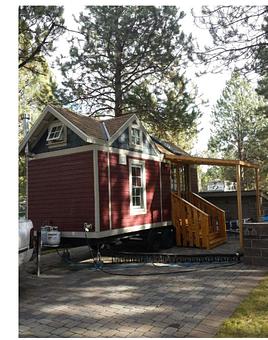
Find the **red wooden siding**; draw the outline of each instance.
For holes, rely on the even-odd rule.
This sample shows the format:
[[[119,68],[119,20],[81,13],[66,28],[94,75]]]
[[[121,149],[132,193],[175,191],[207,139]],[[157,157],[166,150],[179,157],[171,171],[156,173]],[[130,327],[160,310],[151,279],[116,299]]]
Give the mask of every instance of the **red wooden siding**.
[[[98,156],[99,178],[99,197],[100,205],[99,203],[100,219],[100,229],[101,231],[110,229],[109,228],[109,202],[108,181],[108,171],[107,152],[98,151]]]
[[[134,215],[130,215],[130,202],[129,179],[129,163],[126,165],[122,165],[118,164],[119,154],[110,154],[111,189],[112,209],[112,227],[113,229],[149,223],[161,222],[160,188],[159,173],[159,162],[151,160],[145,160],[146,178],[146,188],[147,210],[147,214]],[[101,201],[99,205],[103,205]]]
[[[34,227],[38,229],[43,225],[48,224],[57,225],[61,231],[83,231],[83,226],[84,222],[91,223],[94,225],[94,186],[93,163],[93,156],[92,151],[81,153],[41,159],[35,160],[29,162],[29,181],[28,185],[29,201],[29,217],[33,222]]]
[[[171,219],[171,192],[170,173],[170,165],[167,163],[163,163],[161,164],[162,182],[162,199],[163,217],[163,221],[170,221]]]

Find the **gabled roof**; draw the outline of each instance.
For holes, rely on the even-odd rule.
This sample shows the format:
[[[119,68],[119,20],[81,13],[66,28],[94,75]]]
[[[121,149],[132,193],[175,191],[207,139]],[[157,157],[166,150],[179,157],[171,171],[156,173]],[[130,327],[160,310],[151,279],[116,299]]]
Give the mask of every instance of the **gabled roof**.
[[[101,122],[97,120],[88,116],[76,113],[68,109],[52,105],[49,105],[52,107],[74,125],[77,127],[87,135],[92,136],[96,138],[106,140],[105,135],[100,123]]]
[[[105,120],[98,120],[87,115],[79,114],[65,108],[49,104],[44,110],[32,127],[29,132],[20,145],[19,152],[21,152],[29,141],[36,140],[42,131],[47,127],[53,116],[62,122],[79,136],[83,140],[89,143],[105,144],[109,140],[127,123],[137,118],[135,114],[128,114]]]
[[[127,114],[121,116],[112,118],[107,120],[103,120],[100,122],[104,123],[108,131],[110,136],[112,136],[135,114]]]
[[[128,114],[113,118],[105,120],[98,120],[89,116],[76,113],[68,109],[52,105],[49,105],[60,113],[67,119],[80,129],[81,131],[85,132],[88,136],[92,136],[105,141],[108,140],[103,127],[102,124],[104,124],[108,132],[110,137],[113,136],[130,117],[134,116],[134,114]]]
[[[47,128],[50,122],[55,118],[59,120],[78,135],[84,141],[89,143],[104,144],[108,141],[110,146],[117,137],[134,121],[139,119],[135,114],[127,114],[104,120],[100,120],[90,117],[85,114],[79,114],[65,108],[49,104],[44,110],[20,145],[19,152],[22,151],[28,142],[34,144],[42,132],[44,132]],[[149,136],[146,130],[140,125],[148,141],[151,143],[157,154],[182,155],[189,155],[172,143],[160,140],[155,137]]]

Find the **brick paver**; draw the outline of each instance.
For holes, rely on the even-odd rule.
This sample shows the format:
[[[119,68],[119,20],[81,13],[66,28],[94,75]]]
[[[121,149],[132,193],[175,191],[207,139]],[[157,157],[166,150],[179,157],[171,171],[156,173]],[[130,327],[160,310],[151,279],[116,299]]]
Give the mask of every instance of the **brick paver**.
[[[108,267],[108,271],[119,274],[129,274],[133,276],[112,275],[86,267],[75,271],[65,267],[59,263],[53,267],[44,265],[40,278],[30,274],[26,270],[20,272],[19,317],[19,337],[64,337],[68,338],[107,337],[140,337],[144,338],[173,337],[213,337],[222,322],[233,312],[235,308],[266,274],[264,270],[241,264],[185,273],[169,273],[173,271],[178,272],[180,268],[156,267],[148,265],[143,266],[135,265],[118,265],[116,271]],[[145,275],[149,273],[158,274],[153,276]],[[54,255],[52,262],[57,263]]]

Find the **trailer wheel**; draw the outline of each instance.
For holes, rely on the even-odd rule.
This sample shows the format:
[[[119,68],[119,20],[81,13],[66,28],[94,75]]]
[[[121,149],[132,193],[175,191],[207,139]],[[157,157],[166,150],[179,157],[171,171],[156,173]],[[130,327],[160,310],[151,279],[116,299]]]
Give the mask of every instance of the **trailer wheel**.
[[[146,244],[146,250],[150,252],[155,252],[159,251],[161,243],[160,238],[158,234],[155,230],[150,230],[147,235]]]
[[[172,229],[171,228],[167,228],[162,231],[161,238],[161,248],[166,249],[168,249],[174,246],[174,233]]]

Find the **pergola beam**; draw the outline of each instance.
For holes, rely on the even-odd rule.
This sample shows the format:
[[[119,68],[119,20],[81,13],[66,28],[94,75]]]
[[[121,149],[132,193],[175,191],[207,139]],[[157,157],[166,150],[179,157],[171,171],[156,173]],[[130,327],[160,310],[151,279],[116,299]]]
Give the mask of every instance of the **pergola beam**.
[[[238,160],[230,160],[210,158],[194,157],[182,155],[170,155],[166,154],[164,159],[180,164],[185,164],[206,165],[227,166],[234,166],[239,165],[245,167],[258,169],[259,167],[257,164]]]

